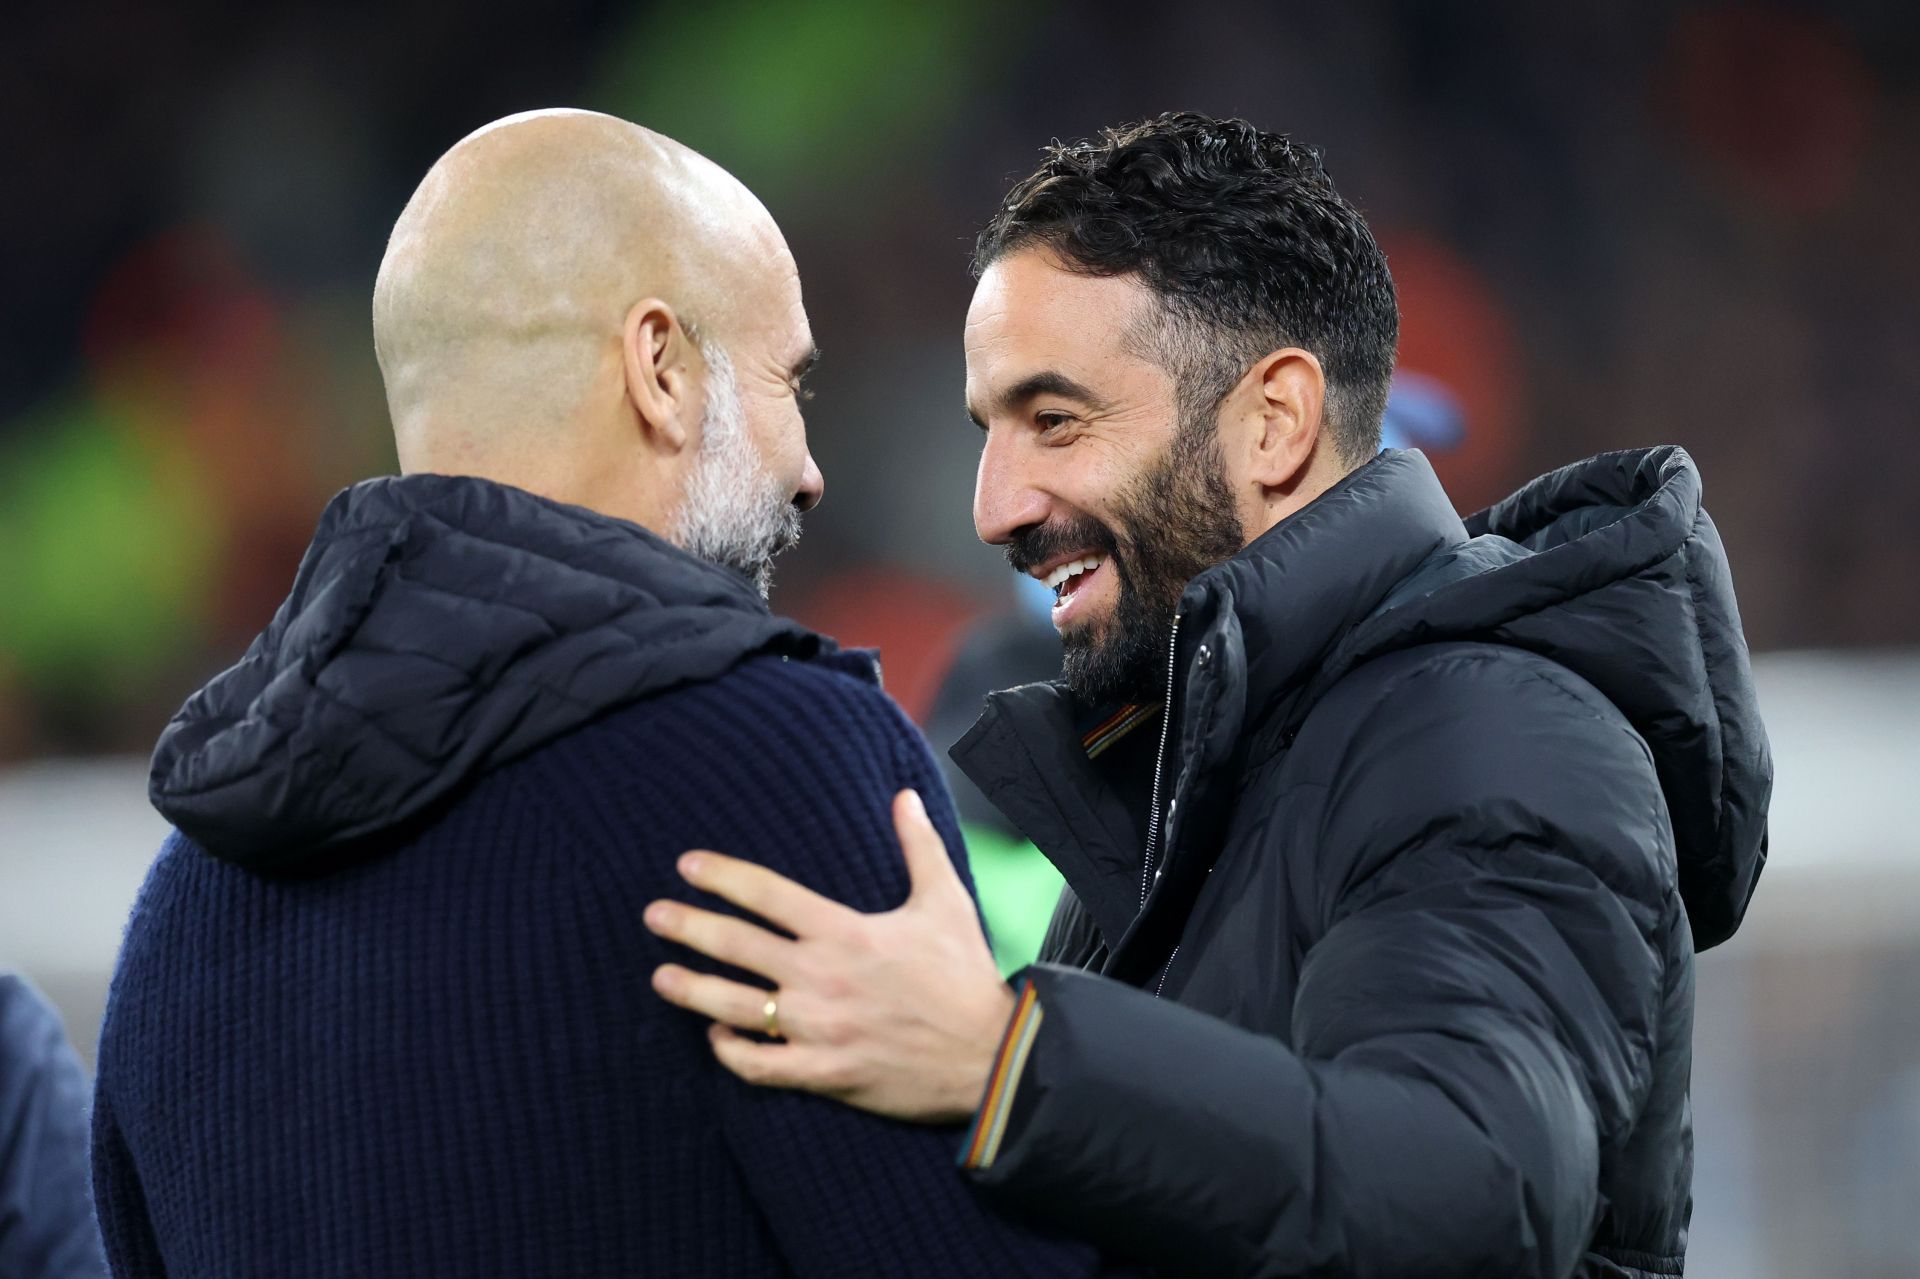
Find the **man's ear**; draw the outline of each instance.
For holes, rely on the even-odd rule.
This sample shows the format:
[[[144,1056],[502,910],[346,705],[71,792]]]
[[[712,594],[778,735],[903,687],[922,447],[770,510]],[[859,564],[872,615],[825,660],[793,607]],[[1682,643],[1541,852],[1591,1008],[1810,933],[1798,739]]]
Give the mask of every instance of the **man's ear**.
[[[1254,447],[1251,478],[1275,496],[1287,497],[1307,478],[1315,448],[1324,431],[1325,375],[1318,358],[1306,350],[1291,347],[1276,350],[1255,363],[1247,377],[1262,422]]]
[[[699,383],[694,373],[704,364],[697,348],[670,306],[658,298],[647,298],[635,304],[626,315],[621,334],[626,393],[637,414],[643,435],[663,452],[678,453],[688,445],[688,423],[698,410],[693,398]]]

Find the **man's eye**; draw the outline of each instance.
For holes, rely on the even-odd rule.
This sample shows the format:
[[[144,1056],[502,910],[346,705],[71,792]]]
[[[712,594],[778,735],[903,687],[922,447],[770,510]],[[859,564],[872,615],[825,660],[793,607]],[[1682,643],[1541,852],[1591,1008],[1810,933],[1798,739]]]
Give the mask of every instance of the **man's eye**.
[[[1067,414],[1057,413],[1041,413],[1036,415],[1036,424],[1044,431],[1051,431],[1072,423],[1073,418]]]

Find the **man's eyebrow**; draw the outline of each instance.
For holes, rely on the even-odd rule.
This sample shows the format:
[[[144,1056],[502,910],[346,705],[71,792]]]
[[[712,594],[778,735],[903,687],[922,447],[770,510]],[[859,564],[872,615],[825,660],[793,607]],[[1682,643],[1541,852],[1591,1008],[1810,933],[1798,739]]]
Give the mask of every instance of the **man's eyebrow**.
[[[1082,384],[1057,370],[1044,370],[1030,375],[1009,387],[996,398],[990,411],[994,413],[1010,412],[1038,396],[1053,395],[1078,401],[1097,412],[1109,409],[1110,403]],[[970,401],[967,406],[968,417],[978,426],[985,428],[985,422]]]

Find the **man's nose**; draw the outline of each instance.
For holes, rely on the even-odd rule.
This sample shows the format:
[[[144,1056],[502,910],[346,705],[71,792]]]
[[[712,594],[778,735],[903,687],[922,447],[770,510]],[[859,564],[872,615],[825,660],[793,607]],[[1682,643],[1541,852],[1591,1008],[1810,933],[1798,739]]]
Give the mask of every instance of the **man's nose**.
[[[1022,529],[1044,523],[1049,513],[1050,503],[1046,493],[1035,484],[1012,438],[989,433],[979,464],[974,503],[974,520],[977,534],[983,542],[994,545],[1006,544]]]
[[[807,456],[800,484],[794,496],[794,504],[802,513],[810,511],[819,504],[824,495],[824,475],[809,452]]]

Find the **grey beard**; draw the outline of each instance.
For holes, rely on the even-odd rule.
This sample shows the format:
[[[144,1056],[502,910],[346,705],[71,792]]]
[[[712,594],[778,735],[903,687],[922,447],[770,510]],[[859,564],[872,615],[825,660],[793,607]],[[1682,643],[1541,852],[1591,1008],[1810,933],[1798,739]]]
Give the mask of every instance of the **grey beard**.
[[[701,444],[682,501],[669,529],[668,539],[697,558],[742,572],[752,581],[764,601],[771,590],[774,557],[796,544],[801,532],[801,513],[777,479],[767,470],[748,432],[731,363],[725,352],[717,347],[705,353],[710,370],[701,427]]]

